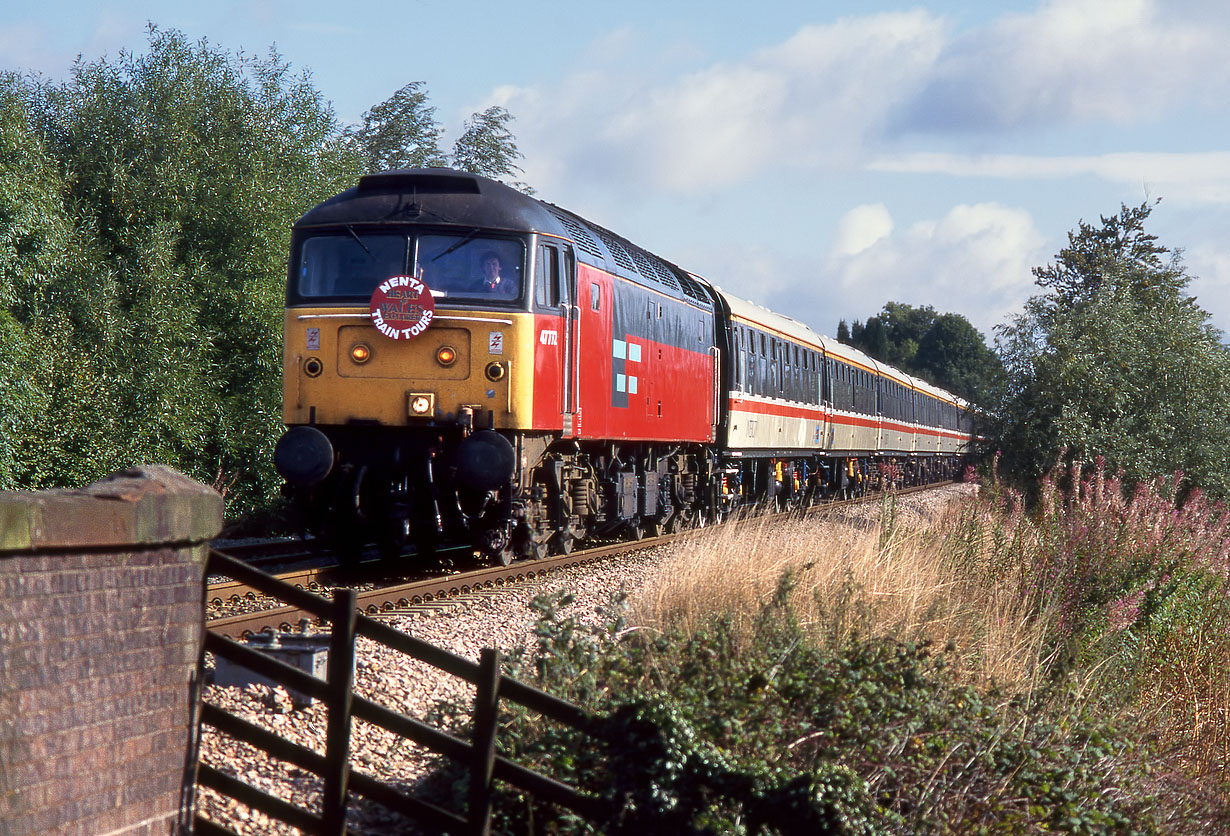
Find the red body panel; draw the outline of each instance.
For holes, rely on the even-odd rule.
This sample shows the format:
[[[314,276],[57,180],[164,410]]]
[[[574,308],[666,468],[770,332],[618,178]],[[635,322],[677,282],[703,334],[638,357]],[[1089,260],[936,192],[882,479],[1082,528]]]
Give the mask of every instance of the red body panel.
[[[536,430],[561,431],[562,427],[565,353],[567,336],[564,317],[550,314],[535,314],[534,376],[532,428]]]
[[[613,313],[616,294],[632,292],[618,286],[621,281],[585,265],[579,265],[577,301],[580,309],[579,334],[579,401],[575,429],[581,439],[622,439],[633,440],[711,442],[715,439],[714,425],[715,377],[712,355],[706,351],[695,351],[633,336],[613,334]],[[598,311],[592,305],[594,285],[599,289]]]

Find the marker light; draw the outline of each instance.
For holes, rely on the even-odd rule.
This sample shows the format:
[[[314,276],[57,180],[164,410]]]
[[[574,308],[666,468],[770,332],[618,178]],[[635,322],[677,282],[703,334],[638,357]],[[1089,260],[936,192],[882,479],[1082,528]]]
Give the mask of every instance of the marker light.
[[[305,360],[303,367],[304,373],[310,377],[317,377],[321,375],[323,371],[323,364],[317,357],[310,357]]]
[[[506,371],[503,365],[498,362],[490,362],[485,369],[485,374],[487,378],[493,382],[497,382],[501,380],[505,377]]]
[[[350,353],[353,361],[357,364],[362,364],[368,361],[371,357],[371,351],[370,347],[361,343],[353,346]]]
[[[437,349],[436,358],[439,364],[446,367],[451,365],[457,360],[457,352],[453,347],[445,345]]]

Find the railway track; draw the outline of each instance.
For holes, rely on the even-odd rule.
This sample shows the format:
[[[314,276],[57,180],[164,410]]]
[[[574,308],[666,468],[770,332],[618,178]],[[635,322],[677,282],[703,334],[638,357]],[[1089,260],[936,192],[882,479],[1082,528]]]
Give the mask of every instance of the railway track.
[[[389,576],[390,565],[381,561],[346,569],[333,562],[324,565],[302,568],[275,575],[279,580],[312,592],[326,592],[325,583],[336,579],[341,585],[367,587],[358,589],[357,606],[368,615],[406,611],[416,606],[539,579],[567,568],[657,547],[704,532],[705,527],[633,541],[621,541],[563,555],[556,555],[533,561],[519,561],[507,566],[488,567],[397,581],[382,586]],[[312,623],[302,609],[292,605],[275,605],[247,612],[210,619],[206,624],[211,631],[236,638],[265,631],[290,631],[303,629]],[[215,606],[246,597],[256,603],[262,594],[244,577],[209,584],[207,598]],[[780,513],[776,516],[811,515],[830,512],[846,505],[882,500],[891,495],[903,495],[942,486],[949,483],[899,489],[890,494],[873,493],[854,499],[833,501]],[[763,515],[728,521],[726,525],[764,522]],[[220,550],[229,557],[243,560],[242,555],[229,550]]]

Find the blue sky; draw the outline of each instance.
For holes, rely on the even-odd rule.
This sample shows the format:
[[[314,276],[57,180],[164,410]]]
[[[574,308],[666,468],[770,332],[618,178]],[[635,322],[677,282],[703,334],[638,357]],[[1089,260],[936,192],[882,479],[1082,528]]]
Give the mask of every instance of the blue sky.
[[[580,213],[734,292],[833,334],[838,319],[865,319],[891,300],[963,313],[988,337],[1034,290],[1030,268],[1048,263],[1077,223],[1160,197],[1149,227],[1165,245],[1183,250],[1195,293],[1217,327],[1230,331],[1230,60],[1230,6],[1219,0],[1056,0],[1052,2],[725,2],[623,0],[619,4],[439,2],[353,3],[263,1],[188,5],[162,2],[91,3],[53,0],[0,11],[0,67],[63,77],[78,54],[87,60],[145,48],[147,21],[225,49],[263,55],[273,46],[296,70],[306,70],[346,124],[411,81],[422,81],[451,137],[470,114],[496,103],[511,110],[527,181],[541,197]]]

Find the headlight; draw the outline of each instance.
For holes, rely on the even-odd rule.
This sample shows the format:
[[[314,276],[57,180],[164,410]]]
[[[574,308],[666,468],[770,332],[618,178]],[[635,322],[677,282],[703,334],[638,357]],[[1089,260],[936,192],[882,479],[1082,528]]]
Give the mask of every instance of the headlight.
[[[497,382],[503,379],[506,373],[505,367],[500,362],[490,362],[485,369],[485,374],[488,379],[493,382]]]
[[[323,364],[319,358],[315,357],[309,357],[304,361],[303,370],[306,375],[313,378],[321,375],[323,371]]]
[[[359,343],[352,347],[350,353],[351,359],[357,364],[362,364],[367,362],[371,357],[372,353],[370,347],[365,344]]]
[[[426,393],[410,393],[408,397],[408,412],[411,417],[422,417],[433,415],[434,399],[434,394]]]
[[[457,352],[453,347],[445,345],[439,348],[436,353],[436,358],[439,364],[446,367],[450,366],[457,360]]]

